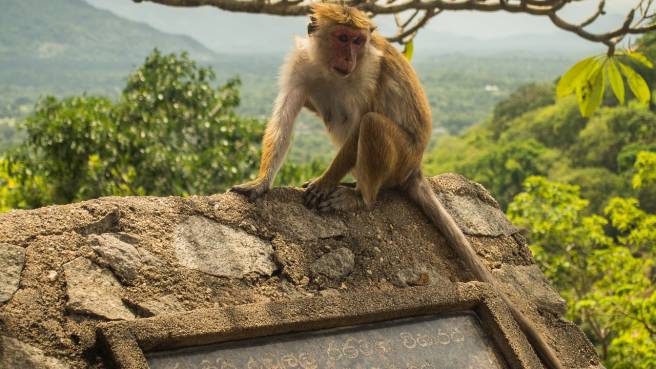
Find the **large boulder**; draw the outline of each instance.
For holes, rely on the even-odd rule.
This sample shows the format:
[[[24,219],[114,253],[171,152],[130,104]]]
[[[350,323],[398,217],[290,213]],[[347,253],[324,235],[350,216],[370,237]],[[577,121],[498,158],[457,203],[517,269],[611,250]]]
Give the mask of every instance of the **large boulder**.
[[[427,284],[449,288],[473,278],[435,228],[416,207],[395,191],[383,192],[374,210],[323,215],[302,206],[302,189],[280,188],[253,202],[233,193],[210,196],[176,197],[110,197],[67,205],[0,214],[0,331],[5,343],[3,361],[28,354],[38,360],[72,368],[104,368],[97,346],[95,328],[100,322],[153,316],[203,308],[213,308],[257,302],[280,302],[309,297],[408,288]],[[430,178],[431,185],[470,240],[484,264],[494,272],[506,294],[544,333],[568,368],[594,367],[600,363],[593,347],[577,327],[563,318],[564,303],[536,266],[519,232],[506,218],[491,195],[479,185],[455,174]],[[20,352],[7,359],[7,341],[11,347],[22,347]]]

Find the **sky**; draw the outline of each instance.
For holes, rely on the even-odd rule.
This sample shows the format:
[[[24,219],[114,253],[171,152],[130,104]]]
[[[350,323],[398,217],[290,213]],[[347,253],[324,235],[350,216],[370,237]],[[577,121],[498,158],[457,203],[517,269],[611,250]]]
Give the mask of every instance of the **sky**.
[[[191,36],[213,50],[224,53],[275,52],[285,45],[290,45],[294,35],[303,35],[307,21],[302,17],[282,17],[266,15],[232,13],[209,7],[191,8],[175,8],[147,2],[135,3],[131,0],[85,0],[95,7],[108,10],[122,17],[148,24],[157,29],[164,32]],[[603,47],[597,46],[574,35],[556,28],[547,18],[521,14],[495,13],[486,13],[467,11],[450,11],[441,14],[434,18],[418,36],[416,44],[428,49],[439,48],[439,43],[445,43],[447,48],[459,45],[464,45],[471,41],[480,41],[475,45],[481,45],[481,41],[514,42],[514,38],[540,36],[534,42],[545,42],[546,47],[573,49],[579,48],[584,52],[589,52],[591,48],[603,51]],[[603,29],[610,29],[620,25],[625,13],[639,0],[609,0],[607,3],[608,15],[599,19]],[[566,11],[558,13],[569,20],[576,21],[585,18],[596,8],[597,0],[583,0],[566,7]],[[393,31],[391,19],[377,19],[381,32],[389,34]],[[550,41],[544,41],[547,35]]]

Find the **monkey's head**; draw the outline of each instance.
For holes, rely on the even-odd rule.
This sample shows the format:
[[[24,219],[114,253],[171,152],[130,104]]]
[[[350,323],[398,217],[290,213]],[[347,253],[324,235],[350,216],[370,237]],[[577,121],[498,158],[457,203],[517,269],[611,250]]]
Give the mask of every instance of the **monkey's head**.
[[[312,6],[313,11],[308,26],[308,33],[320,62],[332,72],[343,78],[348,77],[357,67],[364,55],[371,37],[371,33],[375,28],[373,22],[361,11],[355,8],[331,3],[317,3]]]

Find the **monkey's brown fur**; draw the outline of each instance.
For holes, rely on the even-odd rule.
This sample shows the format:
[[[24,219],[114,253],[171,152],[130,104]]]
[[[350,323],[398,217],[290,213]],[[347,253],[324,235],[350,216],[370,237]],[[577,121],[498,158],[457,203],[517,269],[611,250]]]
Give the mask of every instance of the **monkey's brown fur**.
[[[497,282],[487,268],[478,258],[474,250],[460,229],[443,207],[423,176],[420,168],[423,154],[430,137],[432,120],[428,101],[410,64],[390,43],[372,31],[376,27],[365,15],[355,8],[335,4],[323,3],[314,5],[309,37],[300,41],[295,50],[290,54],[281,71],[280,92],[275,105],[274,112],[265,132],[261,164],[258,178],[251,182],[233,187],[233,191],[255,198],[267,191],[271,186],[289,145],[294,120],[302,107],[312,110],[323,120],[332,139],[339,149],[328,169],[318,178],[308,184],[304,196],[305,204],[321,211],[351,209],[361,206],[372,207],[381,188],[398,188],[407,194],[435,224],[474,275],[480,280],[496,286]],[[564,368],[546,341],[530,321],[500,292],[520,326],[544,362],[553,369]],[[355,189],[338,185],[340,180],[350,172],[358,180]]]

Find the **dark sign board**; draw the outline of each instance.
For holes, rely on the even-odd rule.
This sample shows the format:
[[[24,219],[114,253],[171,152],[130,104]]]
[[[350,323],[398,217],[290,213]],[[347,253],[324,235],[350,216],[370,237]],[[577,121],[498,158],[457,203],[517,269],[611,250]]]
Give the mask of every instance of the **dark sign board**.
[[[506,367],[475,315],[465,313],[404,319],[350,327],[276,336],[148,354],[146,358],[151,369],[469,369],[502,369]]]

